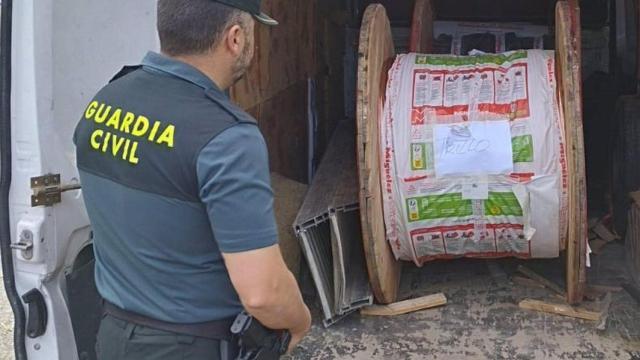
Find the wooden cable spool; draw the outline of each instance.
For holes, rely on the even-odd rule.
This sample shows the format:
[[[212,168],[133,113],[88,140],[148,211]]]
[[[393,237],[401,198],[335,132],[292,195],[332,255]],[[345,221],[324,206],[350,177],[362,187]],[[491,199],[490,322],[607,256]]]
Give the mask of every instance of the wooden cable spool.
[[[386,74],[395,55],[390,24],[384,7],[379,4],[372,4],[365,10],[360,34],[357,94],[357,150],[360,191],[360,208],[363,242],[370,282],[376,299],[381,303],[396,302],[400,277],[400,264],[395,258],[386,239],[383,211],[380,170],[380,156],[379,125],[381,118],[387,78]]]
[[[432,51],[433,43],[433,30],[434,14],[431,0],[416,0],[414,5],[410,39],[409,51],[419,53],[429,53]]]
[[[395,258],[387,241],[384,223],[380,166],[380,156],[379,128],[386,89],[387,73],[395,56],[390,24],[384,6],[372,3],[365,11],[360,34],[357,92],[357,147],[363,241],[370,282],[376,299],[381,303],[391,303],[397,299],[401,272],[401,265]],[[556,10],[556,22],[557,66],[561,104],[564,110],[569,194],[569,223],[567,250],[567,301],[572,304],[582,301],[586,276],[586,255],[587,221],[584,143],[582,125],[580,25],[579,8],[577,4],[559,0]],[[410,49],[417,52],[430,52],[433,35],[433,11],[430,0],[416,0],[413,18]]]

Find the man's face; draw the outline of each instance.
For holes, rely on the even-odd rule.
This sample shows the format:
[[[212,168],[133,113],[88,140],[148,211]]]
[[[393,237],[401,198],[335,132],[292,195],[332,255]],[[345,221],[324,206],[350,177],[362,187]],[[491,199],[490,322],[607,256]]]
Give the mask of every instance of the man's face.
[[[254,33],[255,22],[252,18],[245,22],[244,34],[245,32],[245,41],[243,49],[234,66],[233,71],[233,77],[234,83],[240,80],[246,73],[251,64],[252,60],[254,56],[255,38]]]

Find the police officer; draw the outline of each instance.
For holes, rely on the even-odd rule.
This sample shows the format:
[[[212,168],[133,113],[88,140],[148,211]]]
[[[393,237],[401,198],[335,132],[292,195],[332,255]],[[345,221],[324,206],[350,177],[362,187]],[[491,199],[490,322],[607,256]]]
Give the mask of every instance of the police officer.
[[[93,227],[96,285],[104,301],[105,310],[100,326],[96,348],[99,359],[113,360],[180,359],[212,359],[233,357],[237,347],[229,340],[230,322],[244,309],[270,329],[289,329],[292,335],[291,349],[299,342],[310,327],[310,313],[303,301],[296,281],[285,265],[278,245],[266,145],[254,119],[230,101],[225,91],[245,74],[254,53],[254,23],[277,25],[275,21],[260,11],[260,0],[159,0],[157,19],[162,54],[149,52],[139,66],[125,68],[88,103],[76,130],[74,140],[86,207]]]

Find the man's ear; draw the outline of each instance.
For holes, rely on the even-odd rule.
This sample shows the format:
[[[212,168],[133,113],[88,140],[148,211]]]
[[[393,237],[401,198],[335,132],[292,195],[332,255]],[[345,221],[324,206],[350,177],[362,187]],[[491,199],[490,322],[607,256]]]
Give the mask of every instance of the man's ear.
[[[225,45],[230,52],[235,56],[239,56],[241,55],[246,41],[244,32],[242,28],[238,25],[232,25],[228,30],[225,41]]]

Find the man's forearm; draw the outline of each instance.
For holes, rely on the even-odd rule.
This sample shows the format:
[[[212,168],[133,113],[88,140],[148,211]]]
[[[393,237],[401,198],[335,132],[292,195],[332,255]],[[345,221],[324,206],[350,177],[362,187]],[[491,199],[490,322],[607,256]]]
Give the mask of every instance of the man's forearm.
[[[245,304],[246,310],[266,327],[273,329],[285,329],[294,332],[305,332],[310,325],[311,319],[309,311],[303,300],[297,283],[293,275],[287,270],[275,287],[272,294],[266,298],[262,303],[254,304],[259,306],[252,306],[252,304]]]
[[[275,245],[271,247],[241,253],[229,254],[223,254],[232,281],[246,311],[267,327],[276,330],[290,330],[293,335],[299,336],[308,330],[311,320],[309,311],[304,303],[297,283],[294,276],[288,269],[283,259],[279,246]]]

